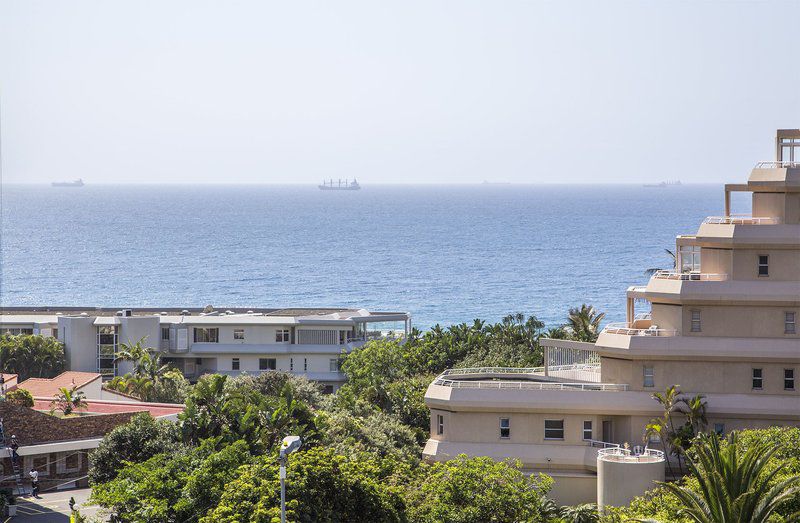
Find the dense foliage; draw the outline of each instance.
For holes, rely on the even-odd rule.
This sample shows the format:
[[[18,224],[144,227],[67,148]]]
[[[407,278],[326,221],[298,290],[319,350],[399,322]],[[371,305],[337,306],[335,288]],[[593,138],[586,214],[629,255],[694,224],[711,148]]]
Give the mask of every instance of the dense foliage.
[[[135,343],[121,344],[117,359],[131,362],[133,366],[133,372],[120,376],[115,377],[104,386],[108,389],[123,393],[147,402],[182,403],[187,395],[190,387],[188,382],[181,372],[167,364],[163,364],[158,349],[145,347],[145,337]]]
[[[30,377],[39,377],[48,378],[53,377],[64,370],[65,362],[65,356],[64,345],[55,338],[38,335],[3,335],[0,339],[0,371],[7,373],[18,374],[20,382]]]

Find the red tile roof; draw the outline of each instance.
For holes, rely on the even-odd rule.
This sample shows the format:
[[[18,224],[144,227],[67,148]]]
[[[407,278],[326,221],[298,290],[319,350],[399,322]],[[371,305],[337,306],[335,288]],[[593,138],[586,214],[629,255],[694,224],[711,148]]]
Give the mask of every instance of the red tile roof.
[[[158,417],[174,415],[181,413],[184,409],[184,405],[176,404],[155,403],[102,400],[87,400],[87,409],[82,409],[79,411],[94,414],[113,414],[137,412],[148,412],[154,417]],[[52,399],[48,397],[34,397],[34,410],[49,411]]]
[[[101,374],[95,373],[71,371],[66,371],[53,378],[30,378],[18,384],[18,388],[28,390],[33,397],[42,396],[51,397],[59,393],[59,389],[63,387],[71,388],[74,384],[78,389],[94,381],[102,378]]]

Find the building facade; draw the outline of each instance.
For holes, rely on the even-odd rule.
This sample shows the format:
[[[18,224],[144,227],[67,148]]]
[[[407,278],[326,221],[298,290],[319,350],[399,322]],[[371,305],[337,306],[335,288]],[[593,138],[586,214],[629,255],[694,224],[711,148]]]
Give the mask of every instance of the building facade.
[[[548,472],[556,478],[555,497],[564,502],[594,501],[597,490],[597,449],[624,445],[659,448],[659,442],[644,436],[648,421],[664,412],[651,394],[676,384],[685,395],[704,394],[707,402],[708,429],[723,434],[735,429],[800,424],[800,388],[796,382],[800,368],[800,331],[796,325],[800,309],[800,130],[781,130],[776,137],[777,161],[757,163],[747,183],[725,185],[723,216],[705,218],[695,235],[679,236],[676,241],[676,266],[653,275],[646,286],[628,288],[626,323],[607,325],[594,345],[545,339],[545,366],[539,369],[456,369],[439,376],[426,391],[426,402],[431,410],[431,435],[424,452],[430,460],[444,460],[461,453],[521,460],[526,470]],[[730,192],[743,190],[752,194],[752,215],[730,214]]]
[[[388,336],[404,337],[410,331],[411,315],[404,312],[372,312],[362,309],[210,309],[102,309],[44,307],[40,308],[3,308],[0,317],[0,333],[54,336],[65,343],[68,370],[102,373],[105,378],[131,371],[131,363],[116,359],[122,343],[134,343],[143,338],[146,346],[161,351],[163,360],[171,363],[190,379],[195,379],[206,373],[237,375],[243,372],[252,374],[280,370],[304,375],[323,384],[328,391],[336,390],[345,379],[339,368],[340,356],[371,339]]]

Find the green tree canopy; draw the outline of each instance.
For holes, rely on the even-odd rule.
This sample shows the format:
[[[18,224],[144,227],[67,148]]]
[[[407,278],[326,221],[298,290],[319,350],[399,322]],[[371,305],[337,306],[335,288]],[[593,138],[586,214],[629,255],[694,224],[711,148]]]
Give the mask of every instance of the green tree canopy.
[[[0,338],[0,368],[4,372],[18,374],[20,382],[31,377],[39,377],[48,378],[53,377],[64,370],[65,362],[65,354],[63,344],[53,337],[46,337],[39,335],[20,335],[16,336],[4,335]]]

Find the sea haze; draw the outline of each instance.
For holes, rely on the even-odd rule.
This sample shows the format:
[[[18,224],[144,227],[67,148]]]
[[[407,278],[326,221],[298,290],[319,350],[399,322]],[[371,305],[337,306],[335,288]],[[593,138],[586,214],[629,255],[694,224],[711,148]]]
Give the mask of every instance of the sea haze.
[[[412,312],[414,324],[420,328],[481,318],[494,321],[511,312],[534,314],[551,326],[563,323],[568,307],[587,302],[606,312],[609,320],[624,320],[626,287],[646,281],[645,268],[670,266],[664,248],[674,249],[675,235],[695,233],[704,216],[722,214],[724,189],[717,185],[689,185],[668,187],[559,185],[370,186],[367,182],[360,192],[323,192],[312,186],[102,186],[89,184],[80,189],[30,185],[6,185],[2,195],[2,305],[177,306],[348,306]],[[734,212],[748,212],[750,205],[744,194],[734,194]]]

